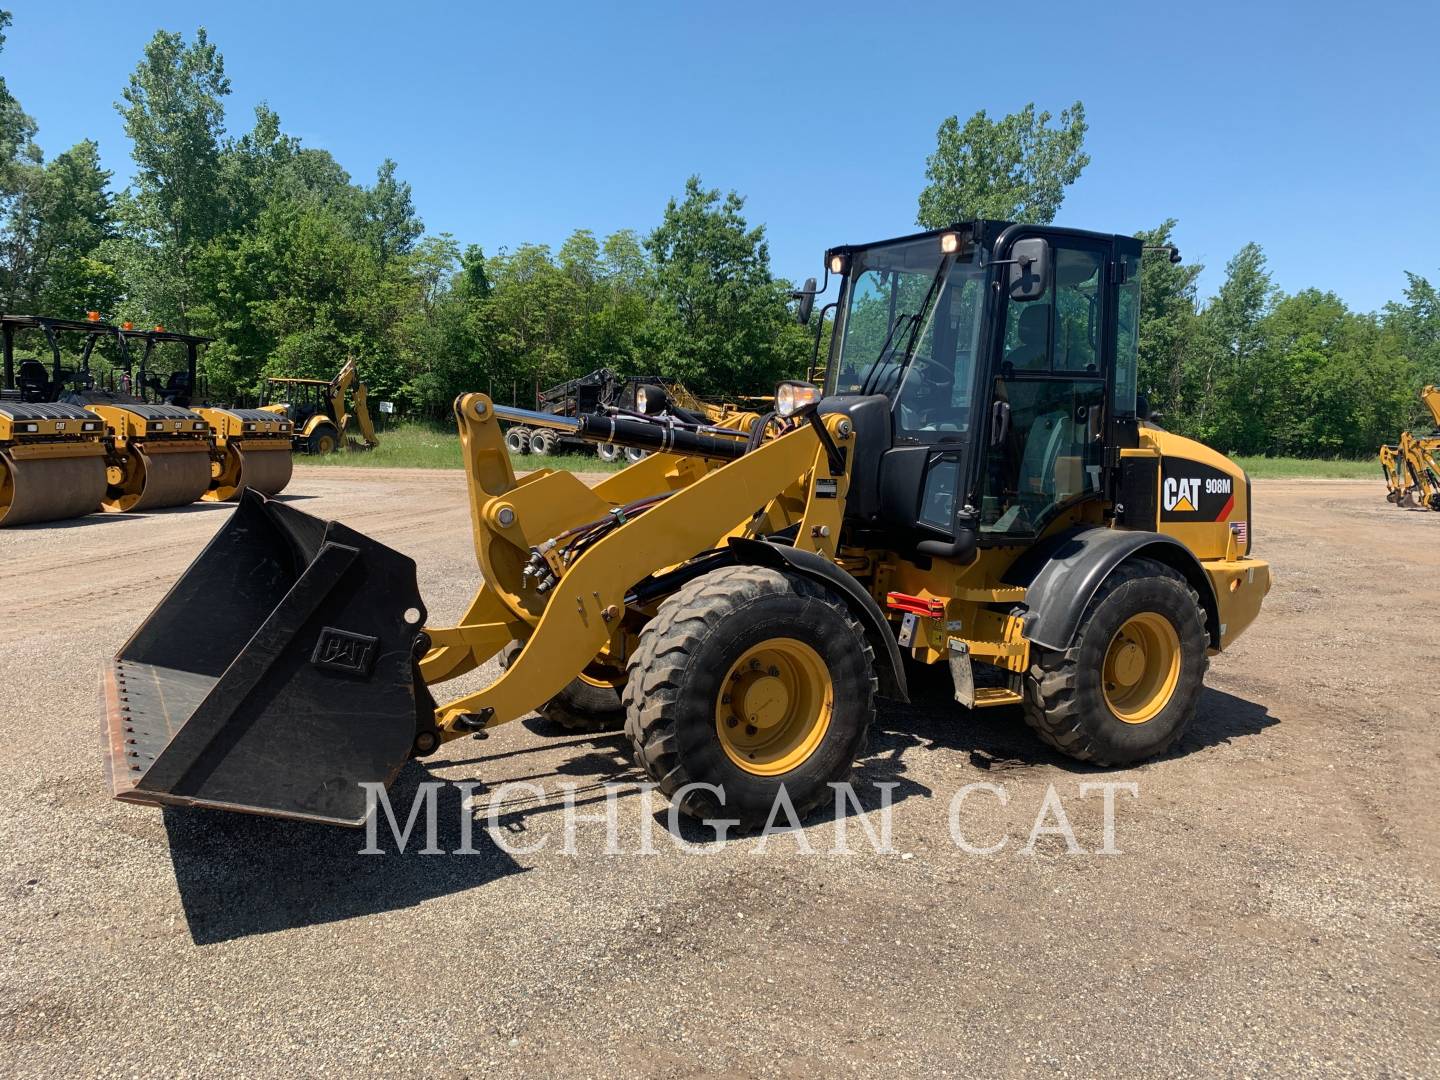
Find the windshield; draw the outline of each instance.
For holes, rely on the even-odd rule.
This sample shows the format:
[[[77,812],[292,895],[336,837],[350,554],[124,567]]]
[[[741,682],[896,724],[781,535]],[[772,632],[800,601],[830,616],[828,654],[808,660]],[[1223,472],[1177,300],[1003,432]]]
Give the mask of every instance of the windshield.
[[[899,372],[894,366],[913,342],[944,256],[934,236],[920,240],[862,250],[853,255],[844,316],[844,331],[834,366],[835,380],[830,393],[892,392]]]
[[[945,260],[934,236],[921,240],[860,251],[853,256],[851,283],[846,299],[842,337],[831,393],[885,393],[896,399],[896,427],[901,434],[926,435],[925,441],[942,441],[968,432],[971,422],[971,401],[984,295],[984,272],[978,251]]]
[[[934,433],[941,440],[967,432],[972,422],[971,401],[982,314],[985,269],[977,261],[955,263],[949,267],[943,282],[927,312],[897,394],[896,427],[901,434]]]

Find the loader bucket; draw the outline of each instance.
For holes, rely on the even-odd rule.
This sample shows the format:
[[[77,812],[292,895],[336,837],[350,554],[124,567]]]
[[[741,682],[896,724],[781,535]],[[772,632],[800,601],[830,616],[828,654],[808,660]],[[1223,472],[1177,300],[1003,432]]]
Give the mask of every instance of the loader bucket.
[[[412,560],[336,522],[326,522],[246,490],[233,515],[122,649],[105,672],[103,733],[109,780],[116,798],[137,803],[214,807],[301,820],[360,826],[366,818],[366,782],[390,783],[418,744],[434,747],[433,703],[417,672],[424,616]]]

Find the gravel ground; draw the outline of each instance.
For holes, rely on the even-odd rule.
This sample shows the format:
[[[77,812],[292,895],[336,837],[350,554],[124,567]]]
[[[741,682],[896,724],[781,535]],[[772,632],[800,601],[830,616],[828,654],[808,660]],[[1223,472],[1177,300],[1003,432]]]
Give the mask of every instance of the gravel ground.
[[[1272,560],[1278,580],[1260,620],[1232,652],[1214,661],[1197,723],[1173,755],[1136,769],[1101,773],[1044,751],[1010,710],[967,715],[936,699],[886,708],[858,780],[869,815],[811,822],[803,832],[683,853],[665,830],[665,803],[643,797],[619,739],[561,736],[533,717],[408,769],[395,789],[402,812],[420,780],[480,781],[476,801],[495,808],[497,830],[476,823],[473,855],[394,854],[360,855],[364,834],[208,812],[161,812],[108,799],[96,740],[98,671],[230,512],[217,506],[0,531],[0,723],[7,752],[0,764],[0,1071],[7,1075],[637,1075],[654,1076],[973,1075],[1440,1075],[1440,826],[1437,808],[1440,516],[1389,508],[1377,482],[1256,481],[1257,551]],[[356,527],[414,556],[433,623],[457,617],[476,580],[460,473],[297,469],[291,505]],[[575,822],[569,855],[561,784],[573,784],[578,813],[598,816],[613,783],[619,854],[608,854],[604,821]],[[1080,784],[1133,781],[1138,796],[1116,795],[1114,855],[1103,855],[1103,798]],[[1082,852],[1054,834],[1026,842],[1052,788]],[[861,825],[879,826],[879,784],[893,783],[892,852],[872,852]],[[971,846],[1005,845],[991,856],[962,852],[949,829],[954,793],[973,782],[1001,786],[966,798],[955,818]],[[461,846],[460,795],[447,786],[439,799],[439,845]],[[844,827],[853,853],[829,855]],[[539,783],[546,796],[502,784]],[[648,826],[655,854],[638,854]]]

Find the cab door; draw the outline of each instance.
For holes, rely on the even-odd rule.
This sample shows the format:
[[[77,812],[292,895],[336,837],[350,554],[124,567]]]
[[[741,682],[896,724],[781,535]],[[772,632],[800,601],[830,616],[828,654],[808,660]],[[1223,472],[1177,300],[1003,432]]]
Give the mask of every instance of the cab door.
[[[982,543],[1024,542],[1039,535],[1059,511],[1078,500],[1101,494],[1103,481],[1104,418],[1108,383],[1113,367],[1113,313],[1111,281],[1112,246],[1101,239],[1041,234],[1050,244],[1049,273],[1044,292],[1035,299],[1018,300],[1003,291],[991,371],[989,431],[981,484],[980,537]]]

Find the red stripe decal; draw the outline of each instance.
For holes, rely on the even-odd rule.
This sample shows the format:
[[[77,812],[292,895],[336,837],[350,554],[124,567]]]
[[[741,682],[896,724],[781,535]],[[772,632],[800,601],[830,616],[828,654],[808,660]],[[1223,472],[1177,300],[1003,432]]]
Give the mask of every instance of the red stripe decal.
[[[1216,519],[1218,521],[1226,521],[1234,506],[1235,498],[1233,491],[1226,504]]]

